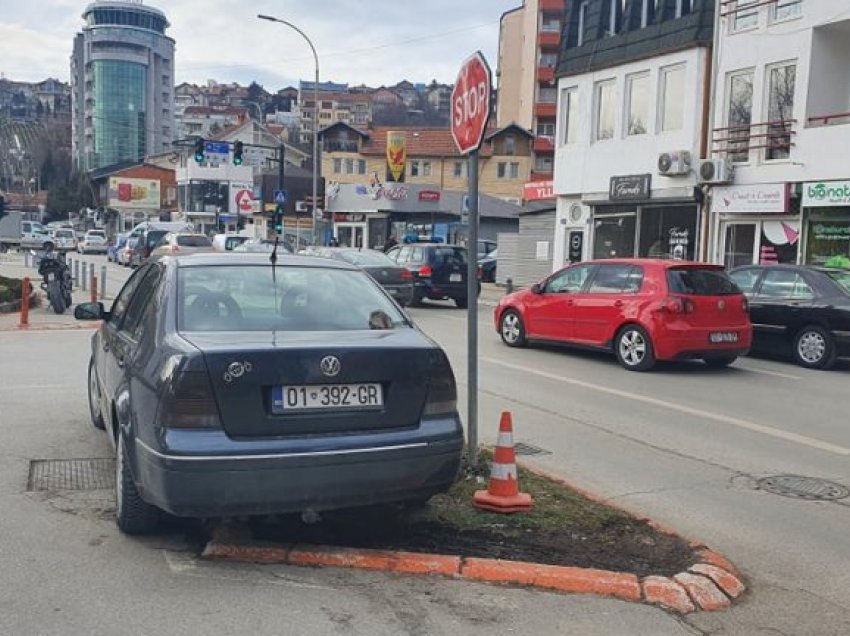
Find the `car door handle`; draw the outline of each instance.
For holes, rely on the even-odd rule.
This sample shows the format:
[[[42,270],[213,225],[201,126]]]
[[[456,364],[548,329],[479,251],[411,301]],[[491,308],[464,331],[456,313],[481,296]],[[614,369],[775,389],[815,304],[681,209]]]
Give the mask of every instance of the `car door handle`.
[[[104,352],[108,352],[110,350],[109,343],[105,341],[103,341],[102,345],[102,349]]]
[[[614,307],[617,308],[621,308],[624,304],[625,303],[621,300],[618,300],[614,302]]]

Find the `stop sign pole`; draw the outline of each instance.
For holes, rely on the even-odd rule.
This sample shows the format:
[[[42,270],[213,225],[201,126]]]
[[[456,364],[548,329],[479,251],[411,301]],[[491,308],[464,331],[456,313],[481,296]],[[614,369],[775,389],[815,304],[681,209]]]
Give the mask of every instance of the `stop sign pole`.
[[[478,51],[464,62],[457,77],[451,96],[451,129],[453,138],[460,153],[468,156],[468,195],[467,199],[468,215],[467,291],[468,397],[468,464],[473,468],[477,467],[478,453],[478,277],[477,251],[479,216],[479,151],[491,112],[492,76],[490,68],[482,53]]]

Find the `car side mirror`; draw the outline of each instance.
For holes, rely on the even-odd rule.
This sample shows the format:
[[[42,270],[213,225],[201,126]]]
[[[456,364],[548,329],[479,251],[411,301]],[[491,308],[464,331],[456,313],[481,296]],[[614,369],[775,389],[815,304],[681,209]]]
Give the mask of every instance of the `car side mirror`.
[[[540,283],[535,283],[535,284],[531,286],[530,290],[533,294],[537,294],[538,295],[543,293],[544,289],[544,285]]]
[[[74,316],[76,320],[101,320],[107,318],[107,313],[102,302],[90,302],[88,303],[81,303],[75,307]]]

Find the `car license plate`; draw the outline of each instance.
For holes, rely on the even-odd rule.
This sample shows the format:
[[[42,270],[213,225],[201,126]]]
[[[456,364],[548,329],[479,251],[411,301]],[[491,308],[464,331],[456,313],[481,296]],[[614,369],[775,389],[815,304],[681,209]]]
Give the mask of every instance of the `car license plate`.
[[[399,290],[395,288],[388,288],[389,293],[394,296],[399,294]]]
[[[461,282],[462,280],[462,275],[459,273],[452,273],[451,275],[450,273],[449,281],[452,282]]]
[[[738,343],[738,332],[712,332],[709,336],[710,342],[715,344],[726,343]]]
[[[273,391],[272,412],[278,414],[301,410],[348,409],[373,408],[383,406],[383,399],[381,385],[376,383],[358,384],[287,386],[275,387]]]

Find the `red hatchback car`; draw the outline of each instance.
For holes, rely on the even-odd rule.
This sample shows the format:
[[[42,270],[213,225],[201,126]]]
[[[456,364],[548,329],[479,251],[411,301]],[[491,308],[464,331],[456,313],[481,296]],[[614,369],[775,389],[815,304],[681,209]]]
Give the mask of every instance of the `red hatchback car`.
[[[561,270],[531,288],[505,296],[496,308],[494,317],[497,331],[507,346],[520,347],[531,341],[565,343],[614,352],[623,368],[636,371],[648,370],[659,360],[702,359],[711,366],[728,366],[751,348],[752,331],[746,298],[720,265],[678,261],[645,259],[619,259],[578,263]]]

